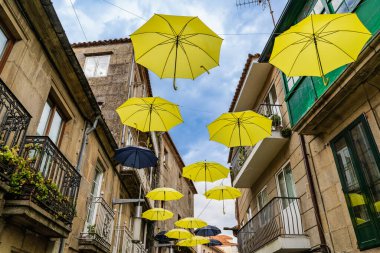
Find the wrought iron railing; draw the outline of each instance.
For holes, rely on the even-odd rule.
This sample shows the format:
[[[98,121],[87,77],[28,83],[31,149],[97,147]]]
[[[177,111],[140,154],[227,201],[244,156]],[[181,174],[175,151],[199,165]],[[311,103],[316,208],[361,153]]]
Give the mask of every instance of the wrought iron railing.
[[[70,224],[75,214],[75,208],[81,177],[80,175],[50,139],[48,136],[27,136],[25,139],[25,145],[28,145],[28,148],[23,149],[23,157],[31,160],[30,168],[36,172],[39,172],[45,179],[45,183],[51,186],[53,185],[55,190],[59,192],[60,196],[59,197],[41,199],[33,189],[31,192],[22,192],[23,198],[30,198],[39,204],[46,210],[64,220],[66,222]]]
[[[0,78],[0,147],[6,145],[10,147],[16,146],[18,145],[21,149],[25,135],[30,122],[31,116],[19,101],[13,94]]]
[[[304,235],[301,218],[299,198],[278,197],[274,198],[268,203],[251,219],[238,231],[238,245],[240,253],[252,253],[272,241],[279,237],[293,236],[298,235]]]
[[[111,247],[113,230],[114,218],[114,213],[111,207],[106,202],[103,197],[90,197],[88,200],[88,217],[87,226],[84,231],[87,231],[80,234],[79,244],[86,244],[91,243],[100,245],[109,251],[110,251]]]
[[[127,226],[125,225],[121,226],[117,226],[115,230],[115,235],[116,237],[114,241],[114,249],[113,253],[133,253],[133,248],[132,235]]]
[[[243,166],[245,162],[245,161],[251,152],[253,148],[254,147],[237,147],[235,152],[231,161],[231,177],[232,181],[234,180],[240,171]]]

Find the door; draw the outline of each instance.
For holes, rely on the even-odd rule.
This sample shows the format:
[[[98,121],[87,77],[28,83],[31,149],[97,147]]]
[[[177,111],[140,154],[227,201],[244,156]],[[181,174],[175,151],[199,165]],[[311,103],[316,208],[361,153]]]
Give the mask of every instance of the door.
[[[271,215],[271,206],[266,206],[269,201],[268,196],[267,189],[266,185],[257,195],[257,199],[259,215],[260,227],[262,227],[268,223],[269,223],[270,220],[273,219],[273,215]]]
[[[88,212],[87,219],[86,221],[84,230],[88,233],[95,233],[96,229],[96,225],[95,222],[96,218],[96,214],[99,203],[94,202],[95,198],[100,197],[101,190],[101,186],[102,178],[103,174],[101,168],[97,167],[100,165],[98,165],[95,170],[95,173],[94,178],[92,183],[92,187],[90,195],[88,199],[89,202],[88,207]]]
[[[280,201],[277,203],[281,206],[279,208],[281,211],[281,217],[285,234],[303,234],[303,232],[299,207],[299,203],[297,199],[296,200],[295,186],[290,165],[289,162],[277,175],[277,180],[278,194],[280,197]]]
[[[355,230],[359,248],[364,249],[380,245],[380,168],[379,153],[368,124],[363,115],[356,120],[332,141],[332,149],[340,178],[353,225]]]

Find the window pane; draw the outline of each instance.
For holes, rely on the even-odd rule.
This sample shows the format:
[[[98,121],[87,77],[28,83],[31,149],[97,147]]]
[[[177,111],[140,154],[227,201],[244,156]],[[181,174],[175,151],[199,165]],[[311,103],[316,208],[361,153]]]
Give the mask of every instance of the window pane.
[[[292,172],[290,166],[288,166],[284,169],[285,175],[285,179],[287,191],[287,197],[296,197],[295,190],[294,181],[292,176]]]
[[[286,185],[284,176],[284,172],[282,170],[278,175],[278,180],[280,195],[282,197],[286,197],[287,195]]]
[[[85,75],[88,77],[93,77],[95,76],[95,72],[96,66],[94,57],[86,57],[84,69]]]
[[[110,55],[106,55],[102,56],[97,56],[96,59],[97,57],[96,68],[97,66],[95,76],[99,76],[98,77],[102,76],[106,76],[108,71],[108,67],[110,58]]]
[[[51,110],[51,106],[47,103],[46,102],[39,122],[37,129],[37,134],[40,135],[45,135],[45,132],[49,117]]]
[[[367,183],[371,196],[368,196],[374,204],[374,209],[379,217],[380,215],[380,171],[375,159],[374,155],[369,142],[364,128],[363,123],[360,123],[351,130],[351,135],[353,139],[356,152],[357,152],[360,164],[362,170]]]
[[[321,1],[322,0],[318,0],[315,5],[312,11],[313,14],[318,14],[322,13],[322,12],[324,9],[324,7]]]
[[[56,144],[57,144],[59,137],[60,132],[62,124],[62,118],[57,111],[55,111],[48,135],[52,141]]]
[[[8,40],[3,31],[0,28],[0,56],[1,58],[5,50],[6,46],[6,44]]]
[[[365,204],[366,204],[366,199],[360,188],[358,181],[357,176],[354,169],[351,155],[347,146],[347,144],[344,138],[342,138],[335,143],[336,154],[338,159],[340,169],[343,171],[343,180],[347,187],[348,192],[345,192],[348,196],[354,217],[354,222],[358,225],[368,222],[370,220],[367,211]]]

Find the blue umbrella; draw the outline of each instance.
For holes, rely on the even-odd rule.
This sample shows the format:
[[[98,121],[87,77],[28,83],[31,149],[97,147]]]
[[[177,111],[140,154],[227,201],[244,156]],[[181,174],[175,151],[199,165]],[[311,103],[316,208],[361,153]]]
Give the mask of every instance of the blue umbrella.
[[[149,149],[144,147],[134,146],[126,146],[128,147],[121,148],[116,150],[116,156],[113,158],[124,166],[135,168],[139,168],[137,169],[144,168],[153,167],[157,165],[158,158],[156,156],[153,151]]]
[[[209,243],[206,245],[210,247],[215,246],[219,246],[224,245],[218,240],[214,239],[210,239],[210,243]]]
[[[165,234],[168,232],[166,231],[161,231],[155,235],[154,238],[154,239],[160,243],[167,243],[174,240],[176,239],[168,238]]]
[[[208,237],[209,236],[213,236],[217,235],[221,233],[221,230],[218,228],[214,226],[209,225],[202,228],[195,230],[195,234],[198,236],[204,236]]]

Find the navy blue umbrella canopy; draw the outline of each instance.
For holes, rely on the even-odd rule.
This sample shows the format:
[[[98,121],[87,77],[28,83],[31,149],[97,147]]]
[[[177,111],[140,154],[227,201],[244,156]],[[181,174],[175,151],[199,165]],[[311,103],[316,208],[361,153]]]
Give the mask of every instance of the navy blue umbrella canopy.
[[[198,236],[205,236],[205,237],[218,235],[219,234],[221,233],[221,230],[218,228],[214,226],[209,225],[202,228],[195,230],[195,234]]]
[[[153,167],[157,165],[158,158],[156,156],[153,151],[149,149],[144,147],[134,146],[126,146],[128,147],[121,148],[116,150],[116,154],[114,158],[115,160],[124,166],[140,169],[140,168],[144,168]]]
[[[219,246],[224,245],[218,240],[214,239],[210,239],[210,243],[209,243],[206,245],[210,247],[215,246]]]
[[[168,238],[165,234],[168,232],[166,231],[161,231],[155,235],[154,238],[157,241],[161,243],[167,243],[174,240],[176,239]]]

